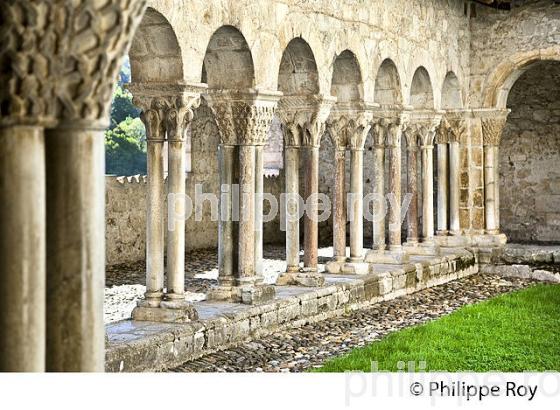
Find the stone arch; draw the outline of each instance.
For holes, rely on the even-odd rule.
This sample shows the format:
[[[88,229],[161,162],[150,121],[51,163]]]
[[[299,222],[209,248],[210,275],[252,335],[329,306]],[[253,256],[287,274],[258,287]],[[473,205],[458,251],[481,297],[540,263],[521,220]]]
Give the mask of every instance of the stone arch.
[[[443,83],[441,97],[441,109],[459,109],[463,108],[463,95],[459,80],[453,71],[449,71],[446,76]]]
[[[155,82],[175,82],[183,79],[183,69],[181,49],[176,36],[175,31],[165,16],[151,7],[148,7],[134,36],[129,52],[131,68],[131,76],[134,82],[140,83]]]
[[[416,109],[434,109],[434,99],[432,83],[428,71],[423,66],[419,66],[416,70],[412,79],[410,91],[410,100],[409,102],[412,107]]]
[[[331,95],[337,97],[337,103],[345,103],[363,100],[363,84],[361,70],[357,59],[354,53],[349,50],[345,50],[337,56],[333,65],[333,71],[331,87]]]
[[[202,69],[201,81],[208,84],[210,89],[246,89],[253,88],[255,80],[255,72],[252,54],[248,44],[242,33],[235,27],[227,25],[221,27],[213,33],[208,44]]]
[[[287,96],[292,95],[310,95],[319,93],[319,84],[317,64],[312,50],[308,43],[300,37],[291,40],[284,51],[281,60],[278,77],[278,90],[282,92]]]
[[[401,105],[403,102],[400,77],[398,70],[392,59],[388,58],[381,63],[375,80],[374,97],[374,102],[384,106],[390,106]]]
[[[509,92],[515,83],[521,76],[525,72],[531,68],[536,63],[540,61],[560,61],[560,47],[556,46],[548,49],[519,53],[511,56],[505,61],[497,66],[487,78],[486,85],[483,90],[482,97],[482,106],[485,108],[506,108]]]

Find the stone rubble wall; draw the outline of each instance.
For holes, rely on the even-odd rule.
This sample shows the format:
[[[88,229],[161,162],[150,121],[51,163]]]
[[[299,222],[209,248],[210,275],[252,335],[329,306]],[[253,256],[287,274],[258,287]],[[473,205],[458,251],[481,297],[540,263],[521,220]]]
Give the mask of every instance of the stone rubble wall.
[[[508,104],[512,111],[509,116],[503,134],[500,147],[500,220],[501,228],[511,242],[560,242],[560,62],[546,62],[524,73],[515,84],[509,95]]]
[[[175,367],[183,363],[216,351],[241,344],[288,326],[301,326],[309,322],[323,320],[378,303],[477,273],[478,265],[476,253],[458,250],[454,253],[401,267],[388,272],[368,274],[346,282],[339,281],[335,284],[263,305],[249,308],[215,318],[183,324],[167,325],[162,324],[136,323],[133,327],[130,321],[108,325],[109,343],[106,350],[106,372],[126,372],[157,371]]]

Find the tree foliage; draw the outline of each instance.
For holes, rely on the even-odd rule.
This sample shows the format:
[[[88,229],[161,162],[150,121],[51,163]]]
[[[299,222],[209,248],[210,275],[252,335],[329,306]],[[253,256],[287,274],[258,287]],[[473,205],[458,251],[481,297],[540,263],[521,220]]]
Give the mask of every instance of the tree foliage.
[[[106,174],[127,175],[144,174],[146,171],[146,139],[145,128],[142,122],[139,118],[131,118],[129,117],[118,124],[115,128],[107,130],[105,134],[106,160]]]

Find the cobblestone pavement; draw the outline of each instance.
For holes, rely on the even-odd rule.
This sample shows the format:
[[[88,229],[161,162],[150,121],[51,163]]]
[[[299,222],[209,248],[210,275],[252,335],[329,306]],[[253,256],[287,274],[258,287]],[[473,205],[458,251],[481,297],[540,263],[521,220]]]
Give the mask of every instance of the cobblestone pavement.
[[[383,302],[365,310],[356,311],[344,316],[281,331],[238,347],[215,353],[185,364],[170,371],[178,372],[299,372],[314,367],[320,367],[325,360],[345,353],[354,348],[363,346],[399,329],[427,322],[449,313],[465,305],[488,299],[494,296],[530,286],[534,281],[526,279],[510,278],[488,275],[475,275],[389,301]]]

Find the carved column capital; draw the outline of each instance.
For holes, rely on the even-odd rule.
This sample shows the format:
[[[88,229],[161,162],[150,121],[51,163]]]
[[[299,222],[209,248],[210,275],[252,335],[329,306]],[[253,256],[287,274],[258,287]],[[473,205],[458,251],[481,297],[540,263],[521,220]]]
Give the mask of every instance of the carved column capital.
[[[267,140],[269,131],[281,93],[252,90],[222,90],[209,92],[208,97],[209,106],[214,113],[220,136],[221,143],[225,145],[265,145]]]
[[[326,129],[326,122],[332,108],[337,98],[320,95],[312,95],[310,96],[286,96],[281,98],[279,104],[279,115],[282,122],[282,127],[286,146],[307,146],[318,147],[322,136]]]
[[[446,138],[445,142],[452,143],[467,143],[467,140],[469,128],[468,117],[471,113],[468,111],[459,111],[447,111],[443,117],[440,129],[444,128]]]
[[[495,146],[499,146],[500,144],[502,133],[506,123],[509,110],[493,110],[483,112],[481,116],[481,122],[483,138],[483,145]]]
[[[202,84],[184,84],[180,83],[156,84],[131,83],[127,87],[133,95],[133,103],[143,111],[141,117],[147,129],[147,138],[154,141],[164,139],[166,130],[168,141],[184,141],[186,129],[194,116],[194,110],[200,105],[202,92],[206,91],[206,86]]]
[[[3,2],[0,8],[0,19],[2,23],[2,46],[0,50],[0,63],[3,67],[0,76],[0,125],[31,124],[52,127],[60,121],[67,123],[82,123],[101,128],[108,124],[110,104],[115,80],[122,59],[132,40],[133,34],[142,17],[146,4],[146,0],[126,1],[109,0],[104,2],[87,1],[77,7],[64,2],[46,1]]]
[[[428,148],[433,146],[436,135],[436,131],[442,120],[442,113],[433,111],[414,111],[410,114],[410,118],[407,127],[412,129],[416,134],[422,148]]]
[[[352,150],[363,150],[367,136],[372,126],[373,111],[363,103],[358,103],[351,106],[335,106],[331,112],[326,126],[332,131],[333,137],[337,143],[337,147],[347,147]]]

